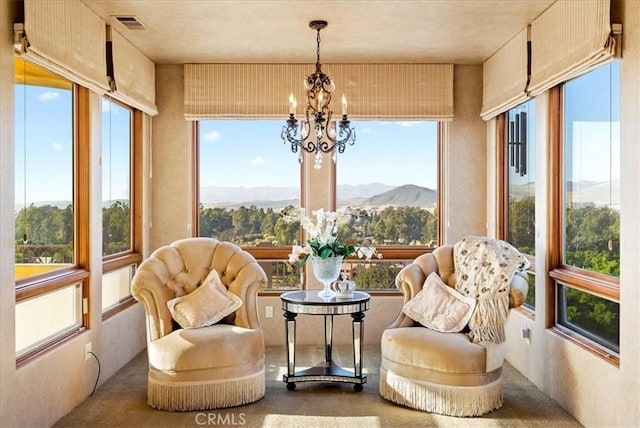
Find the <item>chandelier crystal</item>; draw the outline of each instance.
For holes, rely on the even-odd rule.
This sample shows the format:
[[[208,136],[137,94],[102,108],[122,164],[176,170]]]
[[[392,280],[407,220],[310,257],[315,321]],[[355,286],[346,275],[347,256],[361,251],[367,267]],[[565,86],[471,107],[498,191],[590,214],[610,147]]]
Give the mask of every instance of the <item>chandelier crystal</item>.
[[[303,163],[303,156],[302,151],[315,154],[314,168],[321,168],[323,153],[333,153],[332,160],[336,162],[338,153],[342,154],[347,144],[354,145],[356,137],[355,129],[351,127],[347,115],[347,99],[342,95],[342,118],[338,121],[332,120],[333,113],[329,106],[335,86],[332,78],[321,71],[320,59],[320,30],[326,28],[328,22],[315,20],[309,23],[309,27],[317,31],[317,56],[316,69],[314,73],[306,77],[304,84],[306,95],[307,105],[304,111],[305,118],[301,120],[299,126],[295,114],[297,104],[292,92],[289,99],[289,117],[283,127],[281,136],[285,144],[289,141],[293,153],[298,153],[298,162]]]

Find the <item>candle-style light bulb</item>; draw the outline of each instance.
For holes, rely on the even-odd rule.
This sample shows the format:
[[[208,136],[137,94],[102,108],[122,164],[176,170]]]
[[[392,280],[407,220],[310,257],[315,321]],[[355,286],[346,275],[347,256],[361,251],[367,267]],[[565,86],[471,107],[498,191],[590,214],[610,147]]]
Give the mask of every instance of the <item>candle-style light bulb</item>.
[[[347,115],[347,101],[345,96],[343,93],[342,98],[342,115],[345,116]]]
[[[318,102],[317,111],[320,111],[322,109],[323,103],[323,93],[324,92],[320,91],[318,97]]]
[[[297,104],[294,96],[293,93],[291,93],[289,98],[290,106],[289,113],[291,114],[295,114],[295,111]]]

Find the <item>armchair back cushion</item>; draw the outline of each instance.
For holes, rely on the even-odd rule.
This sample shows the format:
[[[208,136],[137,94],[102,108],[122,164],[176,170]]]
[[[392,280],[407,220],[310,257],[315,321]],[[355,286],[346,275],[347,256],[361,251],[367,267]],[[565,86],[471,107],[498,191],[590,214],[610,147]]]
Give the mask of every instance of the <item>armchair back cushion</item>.
[[[242,300],[237,296],[229,291],[222,283],[216,270],[212,269],[202,285],[190,293],[184,296],[177,297],[168,301],[167,304],[174,320],[183,328],[196,328],[208,326],[216,323],[236,310],[242,305]]]
[[[402,310],[407,316],[425,326],[437,331],[448,333],[462,331],[469,321],[477,304],[474,298],[463,295],[453,288],[444,283],[436,272],[432,272],[427,278],[421,291],[412,299],[403,306]]]
[[[159,248],[146,260],[138,268],[132,284],[132,293],[137,300],[143,301],[148,312],[147,321],[148,341],[154,341],[172,332],[175,328],[169,308],[167,304],[169,300],[186,295],[194,291],[207,277],[211,270],[216,270],[223,285],[232,293],[240,298],[243,302],[241,306],[221,321],[229,324],[252,329],[261,329],[256,308],[256,289],[266,282],[265,273],[252,256],[233,243],[207,238],[187,238]]]

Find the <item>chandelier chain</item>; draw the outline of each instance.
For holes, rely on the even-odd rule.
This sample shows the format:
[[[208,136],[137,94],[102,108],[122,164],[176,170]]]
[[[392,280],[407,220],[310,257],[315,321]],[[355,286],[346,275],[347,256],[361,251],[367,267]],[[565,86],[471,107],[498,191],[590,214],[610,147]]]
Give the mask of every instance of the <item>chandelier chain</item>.
[[[317,58],[316,67],[319,71],[320,67],[320,47],[321,39],[320,34],[320,30],[318,27],[317,32]]]
[[[305,118],[299,122],[295,115],[296,102],[292,92],[290,96],[289,117],[283,127],[281,134],[282,141],[291,145],[291,151],[298,154],[298,162],[303,162],[303,151],[314,155],[315,162],[314,168],[320,168],[322,162],[323,154],[332,154],[332,161],[337,162],[337,154],[344,153],[346,145],[353,145],[356,139],[355,130],[351,127],[347,115],[347,103],[344,94],[342,100],[342,120],[332,120],[333,113],[329,106],[335,86],[332,79],[321,71],[320,56],[320,45],[321,41],[320,30],[326,28],[327,21],[311,21],[309,26],[317,31],[316,71],[305,79],[305,85],[307,105],[304,111]]]

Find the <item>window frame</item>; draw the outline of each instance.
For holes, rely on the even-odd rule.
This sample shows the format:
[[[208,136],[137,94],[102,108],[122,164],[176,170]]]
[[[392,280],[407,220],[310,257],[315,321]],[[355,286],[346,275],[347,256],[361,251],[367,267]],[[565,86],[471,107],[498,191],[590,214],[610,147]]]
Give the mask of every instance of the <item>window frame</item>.
[[[437,120],[437,151],[436,155],[437,161],[437,240],[436,247],[422,246],[376,246],[377,252],[382,255],[383,260],[406,262],[412,261],[420,255],[431,252],[441,245],[444,228],[442,220],[443,194],[442,190],[443,178],[443,154],[444,141],[448,131],[447,121]],[[191,125],[192,157],[192,174],[193,200],[191,220],[193,225],[192,231],[193,237],[198,236],[199,226],[199,210],[200,196],[199,191],[200,187],[199,178],[200,153],[199,149],[200,141],[198,121],[194,120]],[[259,262],[287,261],[293,246],[264,247],[260,246],[240,246],[248,252]],[[336,197],[335,186],[337,185],[336,170],[331,164],[332,171],[330,183],[333,188],[329,209],[335,210],[336,204]],[[368,293],[382,296],[389,295],[396,296],[401,294],[401,290],[391,289],[378,290],[367,290]],[[304,169],[301,164],[300,173],[301,206],[305,200],[305,176]],[[258,295],[278,295],[290,290],[261,290]],[[306,290],[306,284],[302,284],[301,290]]]
[[[130,168],[131,174],[130,191],[131,217],[130,221],[131,233],[131,250],[102,257],[102,275],[129,266],[133,266],[133,272],[142,260],[142,157],[143,135],[143,112],[127,105],[113,98],[108,97],[109,101],[116,103],[122,107],[131,111],[131,127]],[[135,299],[130,295],[102,312],[102,320],[108,319],[136,303]]]
[[[73,198],[74,224],[74,244],[75,262],[73,266],[20,279],[15,281],[15,295],[16,303],[76,284],[80,284],[83,308],[87,308],[91,298],[89,277],[90,255],[89,247],[90,241],[89,231],[90,195],[89,171],[90,167],[90,90],[73,83],[73,140]],[[22,354],[16,358],[16,365],[21,366],[34,358],[80,334],[84,330],[91,327],[89,313],[83,309],[80,326],[73,326],[57,335],[50,338]]]
[[[598,343],[559,323],[559,304],[558,297],[561,293],[556,289],[563,284],[583,292],[620,303],[620,283],[619,278],[570,266],[563,262],[564,232],[564,211],[565,207],[564,192],[565,161],[564,144],[564,83],[549,90],[549,136],[547,156],[548,166],[548,187],[550,191],[548,203],[548,233],[549,239],[547,259],[548,273],[549,278],[546,293],[548,305],[548,314],[547,325],[553,332],[602,358],[615,366],[620,367],[620,356],[615,352],[606,348]]]

